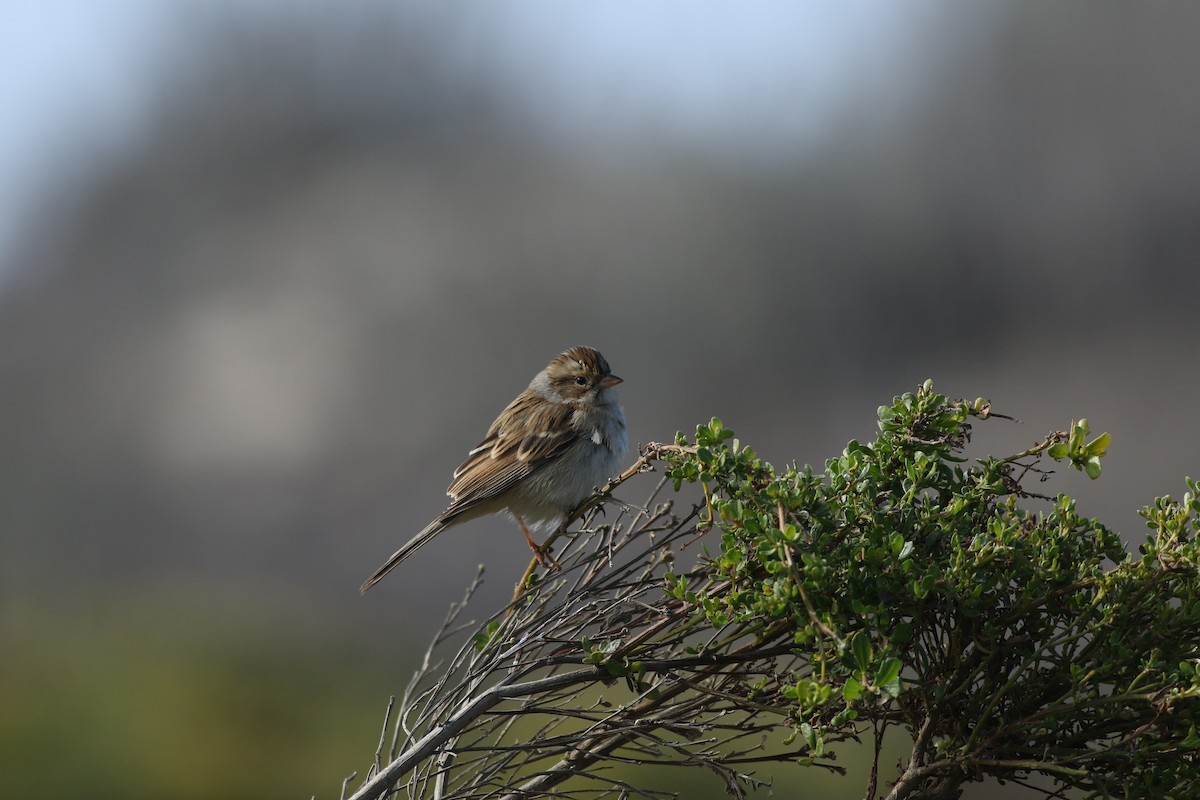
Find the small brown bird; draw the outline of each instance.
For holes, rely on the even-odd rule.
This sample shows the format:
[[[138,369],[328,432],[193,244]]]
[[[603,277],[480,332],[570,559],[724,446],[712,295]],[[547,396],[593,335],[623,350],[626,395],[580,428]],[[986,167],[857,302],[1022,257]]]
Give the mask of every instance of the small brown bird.
[[[622,379],[612,374],[604,357],[594,348],[579,346],[562,352],[537,374],[526,389],[499,414],[484,438],[455,472],[447,493],[453,501],[441,514],[391,556],[359,589],[364,593],[431,539],[451,526],[500,511],[515,518],[540,561],[543,557],[528,528],[561,521],[602,483],[614,474],[628,446],[625,418],[614,388]]]

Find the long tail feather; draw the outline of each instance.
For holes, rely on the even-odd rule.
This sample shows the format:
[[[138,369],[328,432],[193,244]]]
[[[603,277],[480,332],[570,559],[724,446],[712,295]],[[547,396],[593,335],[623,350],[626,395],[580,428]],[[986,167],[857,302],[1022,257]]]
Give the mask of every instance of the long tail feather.
[[[406,543],[398,550],[360,586],[360,594],[364,594],[390,572],[436,536],[449,527],[447,520],[439,517]]]

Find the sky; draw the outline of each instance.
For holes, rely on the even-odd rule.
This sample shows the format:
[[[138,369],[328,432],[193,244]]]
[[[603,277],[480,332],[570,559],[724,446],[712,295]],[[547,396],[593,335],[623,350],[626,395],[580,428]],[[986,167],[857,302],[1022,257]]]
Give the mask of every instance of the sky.
[[[167,7],[147,0],[108,0],[104,3],[89,3],[84,0],[17,0],[0,5],[0,113],[5,121],[0,127],[0,261],[31,214],[36,214],[46,192],[76,175],[90,157],[104,156],[129,142],[146,110],[148,81],[155,60],[162,57],[170,28]]]
[[[450,4],[422,0],[408,3],[416,12],[451,16],[457,31],[452,43],[458,59],[484,65],[489,75],[507,83],[549,135],[574,139],[599,136],[617,140],[668,139],[677,145],[760,158],[816,139],[847,99],[887,78],[890,62],[907,56],[914,32],[932,8],[928,3],[897,4],[876,0],[818,3],[765,0],[753,4],[711,3],[695,14],[696,5],[682,1],[563,3],[552,0],[507,0]],[[104,0],[10,0],[0,5],[0,197],[0,272],[8,252],[48,200],[75,185],[90,166],[136,145],[138,133],[152,109],[157,81],[172,68],[172,57],[186,44],[195,15],[220,13],[226,8],[265,19],[349,12],[356,6],[311,0]]]

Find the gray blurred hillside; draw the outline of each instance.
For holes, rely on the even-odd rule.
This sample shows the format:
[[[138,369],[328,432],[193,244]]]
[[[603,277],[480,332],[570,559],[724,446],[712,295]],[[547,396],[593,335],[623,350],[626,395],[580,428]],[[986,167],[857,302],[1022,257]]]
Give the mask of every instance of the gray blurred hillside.
[[[1024,424],[990,423],[978,431],[978,447],[1016,450],[1082,414],[1115,438],[1100,482],[1060,473],[1050,489],[1078,494],[1083,509],[1141,540],[1136,508],[1200,473],[1196,310],[1200,270],[1200,52],[1193,46],[1200,13],[1191,7],[1028,5],[978,21],[957,8],[923,30],[908,66],[845,104],[823,144],[763,163],[647,135],[643,144],[553,135],[485,65],[451,57],[460,30],[452,13],[403,24],[403,17],[314,26],[209,20],[164,71],[155,115],[142,140],[63,187],[17,252],[0,295],[0,378],[4,431],[0,633],[28,659],[65,629],[175,637],[272,643],[372,660],[353,742],[331,722],[327,731],[354,760],[291,767],[284,783],[269,769],[231,787],[138,779],[150,796],[287,796],[294,790],[329,796],[344,773],[367,765],[386,694],[401,687],[412,643],[423,644],[481,562],[491,577],[478,613],[505,596],[529,554],[518,531],[499,519],[452,531],[361,600],[358,582],[442,507],[450,473],[501,407],[560,349],[583,342],[601,348],[619,375],[634,442],[665,439],[716,414],[770,460],[820,463],[852,439],[872,436],[875,407],[930,376],[948,394],[983,395]],[[35,758],[54,751],[13,720],[0,725],[0,741]],[[316,687],[352,680],[334,668]],[[75,729],[85,749],[97,734]]]

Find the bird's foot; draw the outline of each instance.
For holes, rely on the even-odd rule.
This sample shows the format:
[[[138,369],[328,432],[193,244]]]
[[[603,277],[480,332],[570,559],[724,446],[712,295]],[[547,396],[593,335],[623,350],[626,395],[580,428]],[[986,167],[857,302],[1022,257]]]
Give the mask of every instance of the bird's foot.
[[[561,565],[553,558],[548,542],[544,546],[539,546],[535,541],[521,518],[516,518],[537,561],[543,568],[548,569],[552,566],[553,568],[561,570]]]

